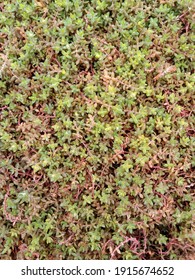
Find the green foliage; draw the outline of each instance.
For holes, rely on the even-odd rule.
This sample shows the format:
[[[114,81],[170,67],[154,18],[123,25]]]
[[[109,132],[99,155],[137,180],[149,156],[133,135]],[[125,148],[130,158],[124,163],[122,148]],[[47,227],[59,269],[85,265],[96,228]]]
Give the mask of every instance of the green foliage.
[[[0,259],[183,259],[194,258],[195,239],[194,234],[194,209],[195,164],[194,71],[194,1],[141,1],[127,0],[123,1],[99,0],[86,1],[78,0],[59,0],[15,1],[7,0],[0,3],[0,49],[0,185]]]

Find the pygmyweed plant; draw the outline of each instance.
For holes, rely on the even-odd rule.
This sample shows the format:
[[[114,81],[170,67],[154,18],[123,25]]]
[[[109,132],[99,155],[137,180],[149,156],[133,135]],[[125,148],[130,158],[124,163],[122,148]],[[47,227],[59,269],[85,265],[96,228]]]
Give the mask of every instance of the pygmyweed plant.
[[[195,207],[194,194],[195,179],[194,138],[195,134],[194,101],[194,40],[193,1],[156,1],[66,0],[13,1],[7,0],[0,4],[0,147],[0,228],[0,259],[130,259],[194,259],[194,211]]]

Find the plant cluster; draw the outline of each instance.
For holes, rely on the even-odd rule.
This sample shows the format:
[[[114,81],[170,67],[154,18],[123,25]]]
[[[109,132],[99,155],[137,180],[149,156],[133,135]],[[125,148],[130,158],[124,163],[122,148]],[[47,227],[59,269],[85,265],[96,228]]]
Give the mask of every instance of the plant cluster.
[[[142,259],[195,259],[195,143],[194,46],[195,40],[194,1],[190,0],[144,0],[50,0],[5,0],[0,3],[0,216],[0,259],[121,259],[125,260]]]

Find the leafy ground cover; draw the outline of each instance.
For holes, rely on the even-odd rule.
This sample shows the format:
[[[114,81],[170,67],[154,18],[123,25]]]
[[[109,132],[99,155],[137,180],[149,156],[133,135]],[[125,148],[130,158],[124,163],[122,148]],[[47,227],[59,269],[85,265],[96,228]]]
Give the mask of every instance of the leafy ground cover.
[[[0,204],[0,259],[7,259],[166,259],[195,259],[195,162],[194,69],[195,38],[194,27],[194,3],[190,0],[133,1],[89,0],[37,0],[31,1],[23,0],[11,1],[7,0],[0,3]]]

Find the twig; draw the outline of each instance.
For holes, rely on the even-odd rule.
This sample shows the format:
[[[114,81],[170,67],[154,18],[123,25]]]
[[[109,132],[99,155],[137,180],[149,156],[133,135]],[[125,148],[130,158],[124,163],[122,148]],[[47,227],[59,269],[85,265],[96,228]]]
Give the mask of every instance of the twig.
[[[139,255],[141,254],[137,253],[137,249],[136,251],[137,247],[141,244],[140,243],[136,238],[130,237],[125,237],[125,240],[120,243],[113,251],[111,254],[111,258],[112,260],[115,256],[116,251],[117,252],[121,252],[118,250],[127,243],[131,241],[132,243],[130,247],[130,250],[134,253],[138,255]]]

